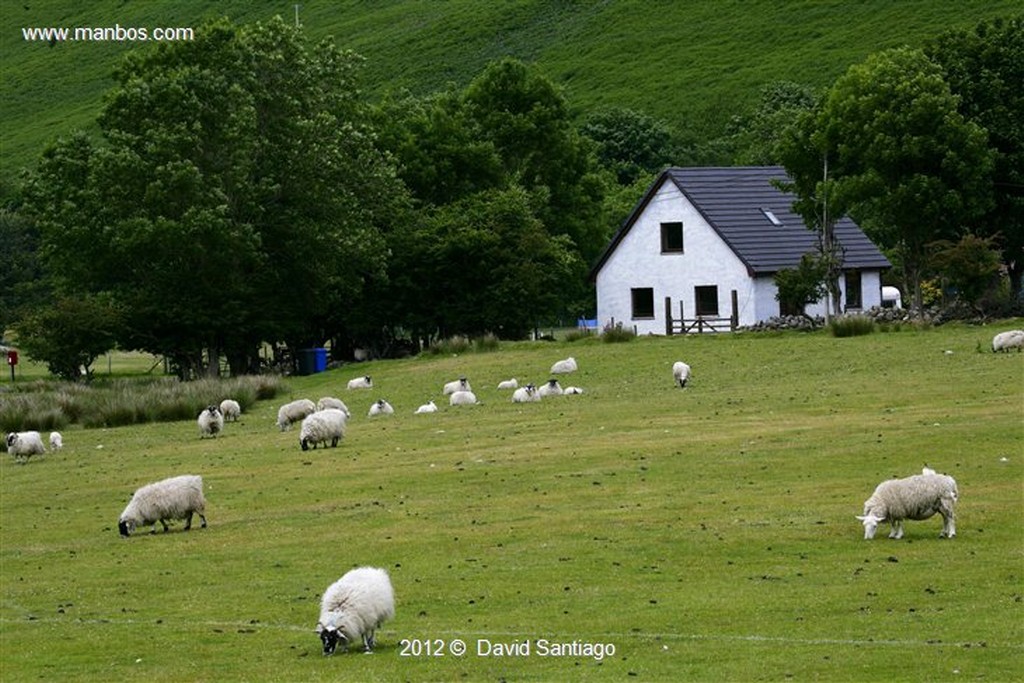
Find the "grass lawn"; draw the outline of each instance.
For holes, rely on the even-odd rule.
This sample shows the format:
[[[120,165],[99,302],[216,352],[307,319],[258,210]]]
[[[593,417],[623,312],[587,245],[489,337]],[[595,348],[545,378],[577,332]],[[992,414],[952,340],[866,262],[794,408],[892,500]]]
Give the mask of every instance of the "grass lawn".
[[[1018,319],[997,327],[955,326],[837,339],[821,333],[638,339],[621,345],[597,341],[503,344],[499,352],[375,362],[288,380],[288,395],[258,405],[216,439],[199,440],[194,421],[107,429],[68,428],[63,449],[18,466],[6,454],[0,463],[0,677],[7,681],[670,680],[1002,681],[1020,678],[1024,658],[1024,354],[992,354],[988,345],[996,330],[1023,326]],[[364,563],[388,568],[396,591],[397,615],[379,631],[377,653],[321,655],[315,627],[322,591],[348,569]],[[939,540],[940,518],[908,523],[905,539],[866,541],[855,515],[880,480],[919,472],[925,464],[956,477],[961,491],[956,539]],[[118,537],[116,521],[134,488],[183,472],[204,475],[209,529]],[[353,412],[347,437],[337,449],[299,450],[296,430],[276,430],[276,407],[294,397],[340,396]],[[494,388],[503,379],[544,382],[551,363],[572,354],[581,369],[563,380],[587,393],[518,406]],[[466,374],[483,405],[451,409],[440,398],[441,385]],[[693,365],[693,383],[683,391],[671,385],[671,362],[681,359]],[[365,411],[380,396],[394,404],[397,415],[369,420]],[[374,390],[346,391],[348,378],[371,374]],[[443,407],[434,415],[412,415],[430,397]],[[519,655],[497,656],[496,644],[518,646]]]

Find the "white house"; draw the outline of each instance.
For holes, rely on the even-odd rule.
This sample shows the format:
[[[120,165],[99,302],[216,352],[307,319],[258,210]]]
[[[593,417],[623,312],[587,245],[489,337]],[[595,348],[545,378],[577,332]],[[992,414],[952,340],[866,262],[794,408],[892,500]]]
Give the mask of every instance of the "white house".
[[[777,271],[797,266],[803,254],[815,251],[816,235],[791,208],[794,197],[776,188],[771,180],[788,178],[782,167],[701,167],[668,169],[656,179],[613,238],[590,273],[596,284],[598,322],[602,327],[612,322],[636,329],[639,334],[667,334],[667,318],[684,319],[689,332],[709,328],[693,324],[698,319],[728,330],[730,318],[743,327],[781,314],[773,277]],[[840,281],[843,311],[857,311],[881,304],[881,272],[891,264],[851,219],[843,216],[834,231],[843,251],[844,274]],[[824,301],[807,307],[810,315],[824,314]]]

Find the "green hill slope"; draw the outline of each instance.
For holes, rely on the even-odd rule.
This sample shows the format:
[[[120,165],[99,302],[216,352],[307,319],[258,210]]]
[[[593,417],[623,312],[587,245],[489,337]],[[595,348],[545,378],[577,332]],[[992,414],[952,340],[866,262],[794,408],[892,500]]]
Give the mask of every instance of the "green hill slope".
[[[453,84],[463,86],[491,60],[507,55],[538,64],[550,78],[563,85],[573,107],[582,113],[604,105],[633,107],[664,120],[680,130],[708,138],[720,134],[729,116],[751,102],[762,84],[781,78],[822,87],[873,51],[903,44],[913,45],[952,26],[968,27],[985,18],[1020,12],[1017,0],[868,1],[856,3],[833,1],[776,2],[767,0],[669,3],[613,2],[418,2],[399,0],[391,2],[307,2],[299,5],[299,18],[314,39],[333,34],[338,44],[366,56],[365,87],[372,95],[405,88],[419,95]],[[26,40],[22,29],[37,27],[196,27],[210,14],[224,14],[241,24],[278,14],[292,18],[295,4],[228,0],[212,4],[195,0],[154,0],[142,3],[107,0],[83,3],[66,0],[22,0],[2,3],[0,54],[0,179],[9,180],[19,167],[33,162],[47,141],[76,127],[90,127],[102,105],[103,94],[112,86],[111,71],[123,51],[145,46],[137,42],[51,42]]]

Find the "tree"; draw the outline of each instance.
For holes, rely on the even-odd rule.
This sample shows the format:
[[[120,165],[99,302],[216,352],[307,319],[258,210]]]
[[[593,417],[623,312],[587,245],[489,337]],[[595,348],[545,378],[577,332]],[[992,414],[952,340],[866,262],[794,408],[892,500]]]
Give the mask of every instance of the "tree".
[[[758,103],[751,112],[734,116],[730,124],[731,142],[735,149],[735,163],[742,165],[774,165],[779,163],[779,146],[789,127],[793,125],[800,115],[813,109],[816,102],[815,94],[810,87],[789,81],[776,81],[763,86]]]
[[[821,260],[810,254],[804,254],[797,268],[780,270],[773,277],[777,290],[775,298],[780,302],[780,307],[783,312],[790,311],[798,311],[800,315],[806,316],[805,310],[807,306],[821,299],[826,291],[825,281],[828,269]]]
[[[37,309],[23,317],[15,327],[18,337],[19,347],[32,359],[46,363],[51,374],[72,381],[91,376],[91,367],[96,358],[114,348],[120,324],[119,313],[110,296],[59,297],[51,306]]]
[[[631,185],[639,179],[662,171],[672,161],[672,136],[666,125],[644,114],[623,108],[607,108],[587,116],[581,128],[582,133],[596,144],[596,155],[601,164],[614,174],[619,185]]]
[[[5,264],[0,270],[0,339],[5,331],[25,311],[42,304],[47,299],[48,289],[38,257],[39,234],[33,225],[16,211],[0,208],[0,263]]]
[[[993,202],[992,209],[974,222],[976,234],[998,237],[998,245],[1010,277],[1011,291],[1015,299],[1020,296],[1024,274],[1024,87],[1024,14],[1013,17],[982,22],[972,29],[948,31],[925,45],[925,53],[942,67],[944,77],[954,95],[958,96],[958,110],[964,117],[987,129],[989,144],[994,151]]]
[[[969,305],[977,307],[982,298],[998,281],[1000,258],[999,252],[993,247],[994,238],[984,238],[969,234],[956,241],[942,240],[930,245],[932,252],[931,265],[942,278],[945,285],[955,290],[959,299]]]
[[[782,158],[798,198],[795,208],[811,223],[816,215],[824,215],[820,200],[828,198],[828,215],[839,216],[848,213],[856,218],[872,238],[884,248],[897,252],[917,310],[921,307],[920,281],[928,242],[951,237],[989,208],[992,162],[984,130],[958,113],[955,100],[937,67],[919,51],[902,48],[874,54],[839,78],[813,113],[804,116],[781,147]],[[827,158],[830,180],[822,184],[822,168]]]

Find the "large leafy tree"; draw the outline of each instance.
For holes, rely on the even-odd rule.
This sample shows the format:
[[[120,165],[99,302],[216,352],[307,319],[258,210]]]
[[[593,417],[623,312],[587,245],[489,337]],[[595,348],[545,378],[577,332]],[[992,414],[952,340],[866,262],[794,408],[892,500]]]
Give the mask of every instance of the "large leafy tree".
[[[111,292],[126,317],[122,345],[170,356],[183,377],[216,370],[224,353],[235,373],[253,369],[260,341],[284,341],[295,347],[322,342],[339,323],[337,314],[362,293],[364,279],[383,272],[386,254],[382,230],[400,209],[402,192],[391,168],[376,148],[356,82],[360,59],[325,42],[308,49],[300,31],[279,20],[237,28],[222,20],[201,27],[194,42],[163,44],[156,50],[130,54],[117,73],[118,82],[99,120],[104,143],[94,144],[82,134],[59,142],[48,151],[27,188],[28,205],[39,221],[47,263],[65,292]]]
[[[730,124],[731,143],[735,148],[735,162],[741,165],[774,165],[779,163],[778,147],[788,128],[803,114],[813,108],[816,102],[814,91],[808,86],[788,81],[776,81],[763,86],[759,100],[752,111],[734,116]]]
[[[580,131],[595,143],[597,157],[603,166],[613,173],[619,185],[631,185],[642,179],[648,179],[672,163],[673,155],[673,141],[671,132],[665,124],[639,112],[622,108],[605,108],[587,116]]]
[[[926,245],[940,239],[952,239],[986,211],[991,203],[992,160],[983,129],[957,112],[957,101],[944,80],[940,69],[920,51],[902,48],[874,54],[839,78],[816,109],[802,117],[780,148],[781,159],[793,181],[792,189],[798,196],[796,207],[809,223],[827,225],[828,216],[854,215],[877,243],[894,255],[902,266],[906,283],[914,293],[915,308],[921,307],[920,281],[927,255]],[[828,177],[825,181],[823,170],[827,162]]]
[[[958,96],[960,114],[986,128],[989,144],[995,152],[995,170],[993,178],[994,203],[989,211],[975,222],[977,234],[995,237],[1009,274],[1013,294],[1019,297],[1024,277],[1024,86],[1024,14],[1013,17],[986,21],[969,30],[954,30],[943,34],[925,46],[925,53],[942,67],[944,76],[953,93]]]

